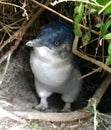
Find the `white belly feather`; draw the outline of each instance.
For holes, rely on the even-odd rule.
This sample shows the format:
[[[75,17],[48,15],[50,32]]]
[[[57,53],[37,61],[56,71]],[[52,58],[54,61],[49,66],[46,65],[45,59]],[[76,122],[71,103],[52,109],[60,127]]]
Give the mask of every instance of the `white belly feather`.
[[[63,85],[64,82],[68,80],[71,74],[72,68],[71,64],[68,63],[68,62],[64,64],[64,61],[61,59],[57,59],[56,57],[49,55],[49,50],[48,50],[44,47],[42,47],[34,51],[31,55],[30,61],[31,67],[35,77],[41,82],[44,84],[51,86],[58,86]],[[46,57],[44,58],[41,57]]]

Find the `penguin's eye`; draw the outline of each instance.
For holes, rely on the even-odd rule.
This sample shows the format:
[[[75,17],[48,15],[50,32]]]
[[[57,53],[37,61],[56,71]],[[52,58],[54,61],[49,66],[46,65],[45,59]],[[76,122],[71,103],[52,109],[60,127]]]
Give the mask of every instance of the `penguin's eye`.
[[[55,46],[57,46],[61,43],[57,41],[53,44],[55,44]]]

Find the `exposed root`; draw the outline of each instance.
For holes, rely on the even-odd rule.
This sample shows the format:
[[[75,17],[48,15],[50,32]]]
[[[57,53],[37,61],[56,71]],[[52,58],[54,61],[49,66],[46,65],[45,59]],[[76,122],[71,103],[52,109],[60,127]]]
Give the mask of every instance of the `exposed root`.
[[[91,102],[91,101],[96,100],[96,107],[97,107],[100,101],[107,89],[111,83],[111,74],[109,74],[103,82],[102,82],[100,86],[96,91],[92,98],[90,99],[88,107],[90,106]]]
[[[18,111],[13,111],[13,113],[17,116],[19,116],[25,119],[33,119],[46,121],[61,122],[66,122],[79,120],[90,116],[91,115],[89,111],[82,109],[84,110],[73,111],[75,112],[63,113],[55,113],[51,112],[53,113],[48,113],[36,111],[33,111],[29,112],[31,111],[26,112]]]

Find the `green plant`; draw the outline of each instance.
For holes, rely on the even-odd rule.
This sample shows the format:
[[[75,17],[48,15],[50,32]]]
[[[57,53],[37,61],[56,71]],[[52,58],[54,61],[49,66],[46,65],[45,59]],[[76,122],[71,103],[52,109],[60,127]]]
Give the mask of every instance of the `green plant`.
[[[98,43],[95,54],[99,53],[97,52],[98,46],[103,46],[104,49],[104,42],[108,49],[103,51],[106,52],[107,52],[107,58],[104,54],[104,58],[105,56],[106,58],[105,62],[108,64],[111,64],[111,34],[110,30],[111,26],[111,16],[110,18],[111,10],[111,1],[109,0],[56,0],[52,3],[50,4],[55,5],[64,2],[73,2],[77,3],[74,5],[76,5],[74,9],[74,19],[73,17],[74,25],[74,31],[75,35],[82,38],[83,47],[84,46],[85,46],[90,43],[89,42],[91,39],[92,41],[91,36],[91,30],[96,27],[96,28],[98,31]],[[84,22],[86,27],[87,25],[89,29],[84,31],[84,33],[81,29],[79,25],[81,22],[83,25],[83,19],[87,20]],[[95,15],[99,17],[100,21],[98,23],[98,19],[94,24],[91,20],[91,18],[95,17]]]
[[[40,126],[38,124],[34,122],[32,122],[31,125],[31,127],[37,130],[42,130]]]

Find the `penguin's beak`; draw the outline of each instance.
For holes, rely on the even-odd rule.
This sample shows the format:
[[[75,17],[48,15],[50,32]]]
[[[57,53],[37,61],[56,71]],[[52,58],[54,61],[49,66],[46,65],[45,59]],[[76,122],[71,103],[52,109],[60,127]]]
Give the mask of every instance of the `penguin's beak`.
[[[26,43],[27,46],[34,47],[41,47],[42,46],[42,42],[41,39],[38,38],[38,39],[31,40]]]

